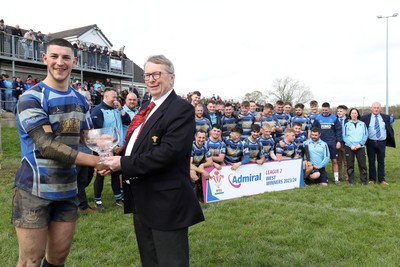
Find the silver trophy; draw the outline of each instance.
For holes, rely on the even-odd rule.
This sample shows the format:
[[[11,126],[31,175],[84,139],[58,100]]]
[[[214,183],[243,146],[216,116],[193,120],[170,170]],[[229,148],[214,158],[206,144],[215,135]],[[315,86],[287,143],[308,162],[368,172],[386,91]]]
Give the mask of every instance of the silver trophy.
[[[98,154],[100,158],[99,164],[103,164],[106,163],[105,156],[112,156],[112,152],[117,145],[119,144],[120,136],[118,129],[114,127],[110,127],[108,128],[100,128],[96,129],[84,130],[83,135],[83,140],[87,147]]]

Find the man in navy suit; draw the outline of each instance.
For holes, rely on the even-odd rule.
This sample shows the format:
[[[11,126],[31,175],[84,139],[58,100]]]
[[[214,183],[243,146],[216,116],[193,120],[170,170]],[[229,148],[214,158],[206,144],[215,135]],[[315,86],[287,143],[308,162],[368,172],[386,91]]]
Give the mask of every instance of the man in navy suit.
[[[143,127],[138,126],[131,135],[127,135],[127,145],[121,156],[109,157],[109,166],[111,171],[122,170],[124,181],[125,213],[134,213],[134,224],[141,260],[143,266],[189,266],[189,256],[188,227],[204,220],[201,208],[192,188],[190,178],[190,165],[191,149],[195,131],[194,110],[191,104],[177,96],[173,89],[175,77],[173,63],[163,55],[149,57],[144,66],[144,79],[155,106],[147,117]],[[142,110],[149,104],[145,103]]]
[[[385,179],[385,154],[386,146],[395,147],[395,142],[394,131],[391,125],[389,115],[380,113],[381,106],[379,102],[373,102],[371,109],[372,113],[362,116],[361,120],[365,123],[368,130],[368,138],[366,143],[368,159],[369,163],[369,184],[376,184],[376,177],[379,183],[385,185],[389,185]],[[376,170],[375,162],[376,158],[378,163],[378,173]]]

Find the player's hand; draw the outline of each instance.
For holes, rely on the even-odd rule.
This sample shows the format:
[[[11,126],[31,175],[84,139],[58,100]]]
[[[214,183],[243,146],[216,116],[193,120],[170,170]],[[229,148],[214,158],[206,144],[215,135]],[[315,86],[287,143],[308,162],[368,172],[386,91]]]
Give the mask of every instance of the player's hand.
[[[236,162],[238,163],[234,163],[231,167],[232,170],[236,170],[237,169],[241,166],[241,162]]]
[[[223,167],[219,164],[218,163],[214,163],[214,167],[218,170],[221,170],[222,168]]]
[[[202,176],[203,175],[205,179],[209,179],[210,178],[210,174],[205,170],[202,172]]]

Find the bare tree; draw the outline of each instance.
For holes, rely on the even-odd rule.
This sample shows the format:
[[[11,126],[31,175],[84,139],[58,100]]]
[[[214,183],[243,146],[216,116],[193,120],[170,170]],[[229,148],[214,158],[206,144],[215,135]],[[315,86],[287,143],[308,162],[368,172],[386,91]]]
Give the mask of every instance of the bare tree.
[[[254,92],[247,93],[242,97],[241,98],[242,101],[249,101],[253,100],[254,101],[258,104],[263,105],[266,103],[267,97],[262,92],[258,91],[252,91]]]
[[[299,81],[295,80],[289,76],[283,78],[275,80],[273,84],[272,89],[267,91],[269,99],[273,102],[280,100],[284,102],[290,102],[294,104],[299,103],[306,103],[310,101],[313,97],[313,95],[309,88]]]

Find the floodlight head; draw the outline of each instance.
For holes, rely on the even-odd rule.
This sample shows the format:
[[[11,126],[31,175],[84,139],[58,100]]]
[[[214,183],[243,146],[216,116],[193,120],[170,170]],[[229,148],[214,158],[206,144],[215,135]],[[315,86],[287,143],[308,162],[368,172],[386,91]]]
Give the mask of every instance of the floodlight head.
[[[377,17],[378,19],[382,18],[382,15],[378,15]]]
[[[398,13],[394,13],[393,16],[393,17],[397,17],[398,15]]]

